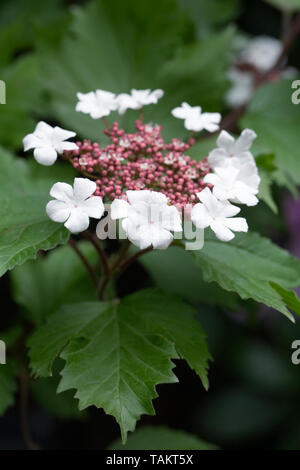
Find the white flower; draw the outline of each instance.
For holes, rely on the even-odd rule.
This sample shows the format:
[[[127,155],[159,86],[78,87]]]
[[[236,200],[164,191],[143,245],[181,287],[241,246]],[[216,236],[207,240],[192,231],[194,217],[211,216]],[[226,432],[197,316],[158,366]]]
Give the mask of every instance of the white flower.
[[[117,96],[117,100],[118,112],[121,116],[122,115],[128,110],[126,109],[135,109],[135,110],[139,108],[138,104],[131,95],[130,95],[126,93],[122,93]]]
[[[259,36],[254,38],[249,41],[246,47],[242,52],[239,61],[250,64],[254,66],[259,70],[263,72],[267,71],[273,67],[276,63],[282,51],[282,45],[281,41],[272,37],[264,36]]]
[[[173,236],[170,231],[182,231],[181,217],[175,206],[168,205],[168,199],[163,193],[147,190],[138,190],[136,191],[127,191],[127,197],[129,202],[119,199],[115,199],[111,206],[111,217],[113,220],[118,219],[122,219],[122,226],[129,240],[141,249],[144,249],[152,246],[157,249],[166,249],[173,240]]]
[[[76,106],[76,110],[83,113],[88,114],[94,119],[98,119],[109,115],[111,111],[116,110],[118,106],[115,94],[110,92],[98,89],[94,92],[90,92],[85,94],[81,93],[76,93],[79,100]]]
[[[228,73],[228,77],[231,82],[231,88],[227,92],[225,96],[225,101],[227,105],[233,108],[237,107],[246,103],[250,100],[254,91],[254,77],[251,72],[241,71],[235,68],[231,68]]]
[[[239,168],[246,163],[256,166],[254,158],[249,150],[251,147],[253,141],[256,137],[256,133],[252,130],[246,128],[236,140],[226,131],[222,130],[217,140],[217,144],[218,148],[213,150],[209,154],[208,159],[209,165],[213,168],[230,165]]]
[[[74,181],[73,187],[66,183],[59,182],[54,184],[50,191],[50,195],[56,200],[51,200],[46,207],[46,211],[51,220],[62,223],[64,222],[64,226],[72,233],[77,233],[86,230],[89,225],[89,217],[100,219],[104,212],[104,206],[102,200],[99,196],[90,197],[96,191],[96,183],[86,178],[75,178]]]
[[[33,133],[26,135],[23,140],[24,151],[34,148],[33,154],[36,161],[41,164],[47,166],[53,165],[57,158],[57,154],[62,153],[66,150],[74,150],[78,148],[76,144],[71,142],[67,142],[66,140],[75,136],[76,136],[76,133],[71,131],[65,130],[57,126],[54,128],[41,120],[37,125]]]
[[[131,94],[123,93],[118,95],[117,98],[118,111],[121,115],[125,113],[129,109],[141,109],[143,106],[151,104],[156,104],[163,95],[163,90],[159,89],[152,91],[149,89],[144,90],[140,90],[132,89]]]
[[[245,164],[239,169],[232,166],[215,168],[214,173],[207,174],[204,178],[204,182],[209,183],[213,185],[213,193],[220,201],[229,200],[232,202],[245,204],[248,206],[255,206],[259,201],[255,195],[258,193],[258,188],[260,181],[260,179],[252,164]]]
[[[217,113],[202,113],[202,110],[200,106],[196,106],[192,107],[187,102],[183,102],[180,107],[174,108],[171,112],[173,116],[180,119],[184,119],[184,125],[187,130],[194,131],[198,132],[204,129],[210,132],[214,132],[219,129],[219,124],[221,120],[221,114]]]
[[[219,201],[207,187],[199,193],[197,195],[201,203],[197,203],[192,209],[191,214],[191,218],[196,227],[202,229],[209,227],[211,228],[219,239],[223,241],[231,241],[234,237],[234,233],[231,231],[238,231],[247,232],[248,230],[246,219],[239,217],[233,217],[240,212],[241,209],[231,204],[227,201]]]

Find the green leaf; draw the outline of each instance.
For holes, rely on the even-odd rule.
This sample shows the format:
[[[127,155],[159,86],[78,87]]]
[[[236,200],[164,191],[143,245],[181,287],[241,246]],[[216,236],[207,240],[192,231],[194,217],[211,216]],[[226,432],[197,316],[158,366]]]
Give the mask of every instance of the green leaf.
[[[129,92],[130,88],[146,88],[158,85],[156,77],[159,69],[172,54],[180,42],[186,28],[186,21],[175,0],[155,1],[150,3],[135,0],[108,2],[104,0],[95,0],[84,7],[73,9],[74,20],[64,39],[60,50],[41,50],[41,58],[44,68],[45,85],[51,95],[53,112],[56,117],[86,138],[103,139],[103,125],[101,120],[92,120],[89,116],[75,112],[78,91],[85,92],[100,88],[117,92]],[[122,122],[128,121],[128,115],[136,117],[137,113],[128,113]],[[153,8],[157,14],[153,15]]]
[[[201,303],[207,305],[225,307],[235,310],[239,309],[240,304],[238,296],[234,293],[230,293],[224,290],[215,283],[208,284],[203,279],[202,273],[190,251],[186,251],[179,247],[172,246],[165,250],[157,250],[147,253],[138,260],[146,269],[157,286],[163,290],[171,293],[180,295],[183,298],[195,304]]]
[[[217,450],[216,446],[200,439],[194,435],[181,430],[176,430],[161,426],[145,426],[135,431],[135,433],[129,436],[127,443],[124,446],[121,441],[117,440],[109,446],[108,450]]]
[[[154,414],[152,401],[157,395],[155,386],[160,383],[170,383],[178,381],[172,371],[173,365],[171,359],[181,357],[185,359],[201,378],[207,388],[207,364],[210,357],[202,330],[198,322],[194,317],[194,310],[180,301],[155,290],[146,290],[130,296],[120,301],[81,303],[63,307],[58,313],[51,316],[46,324],[38,329],[29,340],[31,367],[35,375],[46,376],[50,374],[53,362],[59,354],[67,363],[61,374],[62,378],[59,388],[59,392],[75,388],[80,410],[92,405],[100,407],[115,417],[121,427],[122,439],[126,439],[127,432],[134,430],[136,422],[142,414]]]
[[[226,243],[220,241],[213,237],[208,236],[205,241],[203,250],[192,252],[202,270],[204,279],[209,282],[216,281],[226,290],[237,292],[243,300],[251,298],[270,307],[275,308],[293,321],[293,317],[287,309],[291,304],[285,302],[285,298],[278,293],[278,289],[274,289],[270,283],[275,283],[287,290],[300,285],[300,262],[265,238],[255,233],[249,233],[236,236],[232,242]]]
[[[17,387],[15,377],[16,370],[15,365],[10,363],[0,365],[0,416],[3,415],[8,408],[13,405],[14,401],[14,395]]]
[[[197,36],[201,37],[208,31],[210,31],[225,24],[233,20],[238,12],[239,0],[222,0],[222,6],[219,0],[202,1],[196,0],[179,0],[181,6],[188,11],[192,20],[196,26]]]
[[[258,196],[260,200],[264,201],[275,214],[279,213],[278,212],[278,208],[273,198],[272,191],[271,192],[272,181],[272,177],[269,172],[261,168],[260,170],[259,168],[259,175],[261,179],[259,187],[259,192]]]
[[[266,0],[268,3],[282,10],[291,11],[300,10],[300,0]]]
[[[34,158],[29,157],[26,162],[26,164],[30,171],[30,176],[34,179],[36,183],[42,186],[47,184],[49,188],[58,181],[66,182],[72,185],[74,181],[74,179],[78,174],[72,165],[68,165],[66,161],[58,160],[55,163],[55,165],[49,166],[44,166],[37,163]]]
[[[217,147],[216,140],[217,140],[217,136],[212,136],[208,137],[204,136],[206,137],[197,141],[187,152],[190,157],[198,161],[200,161],[207,157],[210,151]]]
[[[198,41],[180,48],[172,59],[163,64],[158,74],[159,85],[165,92],[164,99],[160,101],[153,110],[149,110],[149,118],[154,115],[157,122],[163,124],[165,136],[169,138],[186,133],[180,120],[175,119],[171,114],[171,110],[184,100],[192,104],[197,105],[201,104],[203,111],[213,111],[220,110],[222,104],[223,96],[228,86],[228,82],[224,77],[229,64],[229,59],[231,47],[234,35],[234,29],[228,28],[217,33],[211,34]]]
[[[1,73],[1,78],[6,84],[6,104],[0,105],[0,133],[1,145],[6,145],[13,148],[18,149],[22,147],[22,140],[25,135],[33,131],[37,121],[31,116],[40,110],[44,111],[42,97],[42,86],[40,78],[40,73],[39,63],[35,55],[32,54],[18,59],[12,64],[3,69]]]
[[[274,282],[270,282],[271,287],[280,295],[283,301],[289,309],[290,309],[297,314],[300,315],[300,300],[299,298],[294,291],[288,290]]]
[[[59,50],[43,50],[41,54],[45,79],[45,85],[51,97],[53,115],[67,126],[77,131],[81,136],[103,141],[103,122],[98,120],[94,121],[89,116],[75,112],[76,96],[77,91],[86,92],[99,88],[110,90],[117,93],[128,92],[132,88],[162,88],[166,93],[157,106],[144,107],[145,120],[154,120],[164,125],[166,136],[185,135],[186,132],[181,122],[171,116],[171,109],[180,104],[183,100],[202,105],[208,111],[215,111],[221,104],[223,94],[227,86],[223,76],[228,64],[233,31],[229,29],[212,35],[194,44],[183,45],[184,35],[189,23],[175,0],[156,1],[149,3],[136,0],[108,2],[103,0],[92,1],[87,7],[74,9],[74,20]],[[129,112],[123,117],[117,116],[121,124],[130,129],[138,112]]]
[[[27,262],[21,266],[15,268],[11,274],[14,295],[14,299],[24,308],[27,319],[36,324],[40,324],[49,315],[56,312],[61,305],[69,302],[92,301],[97,299],[95,288],[86,270],[78,256],[69,245],[59,248],[45,257],[41,257],[37,260]],[[79,248],[88,260],[92,263],[98,259],[95,249],[90,243],[79,243]]]
[[[32,48],[37,38],[37,32],[39,41],[42,39],[53,42],[57,42],[60,37],[59,33],[63,31],[63,26],[65,26],[67,17],[67,10],[63,8],[61,0],[52,0],[51,4],[37,0],[16,1],[8,0],[1,0],[1,7],[0,30],[0,64],[3,65],[19,53]]]
[[[290,80],[282,80],[281,81],[264,85],[258,89],[248,107],[246,114],[241,120],[242,126],[252,128],[257,133],[258,138],[254,145],[254,149],[259,146],[261,153],[275,153],[275,164],[280,170],[288,175],[290,179],[296,183],[300,184],[300,163],[298,147],[298,135],[300,124],[300,108],[291,102],[292,89]]]
[[[35,258],[39,250],[49,250],[60,244],[66,243],[69,236],[68,232],[64,227],[49,220],[45,211],[45,207],[50,198],[49,193],[50,186],[39,187],[36,183],[30,176],[28,169],[22,160],[13,158],[12,155],[0,148],[1,163],[0,184],[0,197],[1,201],[0,212],[0,276],[17,265],[23,264],[26,260]]]

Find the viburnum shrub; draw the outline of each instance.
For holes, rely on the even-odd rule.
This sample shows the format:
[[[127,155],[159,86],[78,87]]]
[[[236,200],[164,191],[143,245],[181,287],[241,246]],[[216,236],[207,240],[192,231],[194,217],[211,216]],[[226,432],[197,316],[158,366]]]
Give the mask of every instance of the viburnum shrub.
[[[172,231],[182,231],[181,218],[183,209],[188,208],[191,219],[197,228],[211,227],[220,240],[229,241],[234,237],[234,231],[247,231],[248,227],[245,218],[235,217],[241,209],[231,203],[245,204],[251,206],[258,204],[257,194],[260,180],[254,158],[249,150],[256,134],[247,128],[236,141],[228,132],[222,131],[217,141],[218,147],[201,161],[191,159],[187,153],[195,141],[193,135],[186,142],[174,137],[170,143],[166,143],[161,135],[162,127],[151,123],[143,124],[142,119],[135,122],[136,132],[127,134],[124,129],[119,129],[118,123],[108,124],[104,132],[109,136],[111,143],[101,148],[100,143],[87,140],[75,144],[67,141],[74,133],[40,122],[33,133],[24,138],[24,150],[34,149],[34,157],[40,164],[51,165],[56,161],[58,153],[64,159],[69,161],[84,178],[75,178],[74,187],[58,181],[51,189],[50,194],[55,199],[48,203],[46,209],[48,216],[55,222],[64,222],[65,227],[73,233],[83,232],[89,225],[89,217],[100,219],[104,212],[103,201],[112,201],[111,219],[123,219],[122,226],[131,242],[141,248],[167,248],[173,240]],[[163,94],[162,90],[132,90],[130,95],[123,93],[118,96],[102,90],[85,94],[78,93],[77,111],[88,113],[94,119],[108,116],[113,109],[122,114],[129,108],[141,110],[143,106],[156,102]],[[184,120],[185,128],[194,133],[205,129],[211,133],[218,130],[221,117],[220,113],[202,113],[201,108],[182,103],[181,107],[172,110],[173,116]]]
[[[156,384],[176,382],[172,359],[184,358],[202,380],[204,387],[208,387],[207,370],[210,356],[203,331],[192,306],[177,295],[154,288],[144,289],[125,297],[119,297],[117,281],[135,261],[155,259],[160,250],[183,250],[202,269],[204,280],[218,282],[223,289],[237,293],[243,299],[250,298],[275,308],[293,320],[287,307],[298,306],[298,299],[290,289],[299,283],[300,270],[298,262],[285,252],[258,235],[249,233],[245,216],[239,216],[242,206],[255,206],[258,202],[260,179],[256,162],[251,152],[251,145],[257,136],[253,130],[245,128],[237,138],[220,128],[221,114],[202,112],[201,106],[191,106],[185,102],[171,111],[174,118],[183,120],[187,135],[185,140],[175,136],[169,142],[164,138],[162,126],[155,122],[155,111],[152,122],[143,122],[143,107],[158,102],[163,96],[163,90],[133,90],[129,93],[116,94],[102,90],[78,94],[77,112],[88,114],[92,119],[103,119],[106,127],[98,142],[87,139],[74,142],[75,132],[39,122],[33,133],[24,137],[24,151],[32,150],[37,163],[48,166],[55,164],[58,157],[67,165],[71,165],[78,173],[72,185],[60,180],[49,188],[51,198],[44,207],[52,228],[63,224],[62,239],[52,245],[67,241],[84,265],[94,286],[94,299],[76,302],[73,293],[30,337],[28,342],[32,373],[36,376],[50,376],[58,356],[65,362],[58,391],[75,389],[80,409],[94,405],[114,416],[119,423],[124,442],[128,431],[133,431],[141,414],[154,414],[152,401],[156,396]],[[189,154],[197,143],[201,130],[217,134],[216,147],[207,154],[192,158]],[[109,117],[113,111],[123,115],[128,109],[136,110],[135,130],[127,131]],[[204,237],[201,246],[185,243],[200,234]],[[87,252],[81,240],[84,236],[91,244],[92,252]],[[108,227],[116,227],[103,232],[103,220]],[[110,239],[118,237],[118,248]],[[169,271],[170,280],[177,274]]]

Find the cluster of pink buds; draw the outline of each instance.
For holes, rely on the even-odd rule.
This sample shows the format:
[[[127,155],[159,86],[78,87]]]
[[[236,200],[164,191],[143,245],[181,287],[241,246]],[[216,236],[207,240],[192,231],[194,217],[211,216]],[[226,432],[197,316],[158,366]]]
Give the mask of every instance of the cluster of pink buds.
[[[195,141],[191,137],[186,143],[179,139],[172,139],[171,143],[166,143],[161,135],[162,127],[157,125],[144,124],[140,121],[136,121],[136,133],[127,133],[118,127],[118,123],[114,122],[111,128],[104,131],[110,138],[111,144],[101,148],[97,142],[93,143],[88,140],[77,142],[78,149],[63,152],[65,156],[80,173],[95,181],[97,185],[95,195],[110,200],[117,198],[123,198],[127,190],[134,190],[149,189],[161,192],[166,195],[171,203],[182,208],[188,204],[194,204],[197,199],[196,194],[206,187],[211,187],[209,183],[204,183],[203,179],[211,170],[207,160],[200,161],[192,160],[186,153]]]

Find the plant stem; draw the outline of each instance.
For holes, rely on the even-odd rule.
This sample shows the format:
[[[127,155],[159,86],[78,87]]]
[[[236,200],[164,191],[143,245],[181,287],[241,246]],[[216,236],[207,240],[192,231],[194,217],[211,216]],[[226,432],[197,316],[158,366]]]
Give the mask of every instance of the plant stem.
[[[89,262],[78,247],[76,243],[73,239],[70,238],[68,242],[68,243],[76,253],[83,263],[87,270],[93,283],[97,288],[98,285],[98,277],[95,272],[93,268]]]
[[[116,260],[113,264],[109,270],[109,271],[101,280],[98,286],[98,293],[99,299],[103,300],[104,296],[105,290],[109,282],[112,278],[120,263],[121,263],[125,256],[130,246],[130,241],[126,240],[118,254]]]
[[[282,31],[281,38],[282,42],[283,42],[290,29],[290,27],[292,19],[292,12],[288,10],[284,10],[282,13]]]
[[[104,123],[107,129],[110,129],[111,127],[111,126],[105,117],[103,115],[102,120]]]
[[[106,287],[111,279],[118,276],[123,272],[133,263],[141,256],[150,251],[154,249],[151,247],[141,250],[124,260],[124,258],[130,246],[130,242],[127,240],[120,251],[118,256],[110,271],[108,275],[103,278],[99,284],[98,293],[100,299],[103,300]]]
[[[22,433],[24,441],[28,450],[40,450],[40,448],[34,441],[32,437],[29,425],[28,414],[28,395],[29,375],[26,366],[23,364],[21,368],[21,371],[19,379],[20,381],[20,417]]]
[[[240,117],[244,114],[247,108],[248,103],[239,106],[228,113],[223,119],[220,125],[220,129],[230,130],[234,130]]]
[[[121,265],[120,263],[118,270],[118,274],[119,274],[125,270],[141,256],[153,250],[153,247],[151,246],[149,247],[144,249],[137,252],[133,255],[125,260]]]
[[[87,230],[83,232],[87,239],[92,243],[100,257],[103,267],[105,275],[109,275],[110,269],[107,257],[104,251],[101,246],[100,242],[96,239],[96,237]]]

